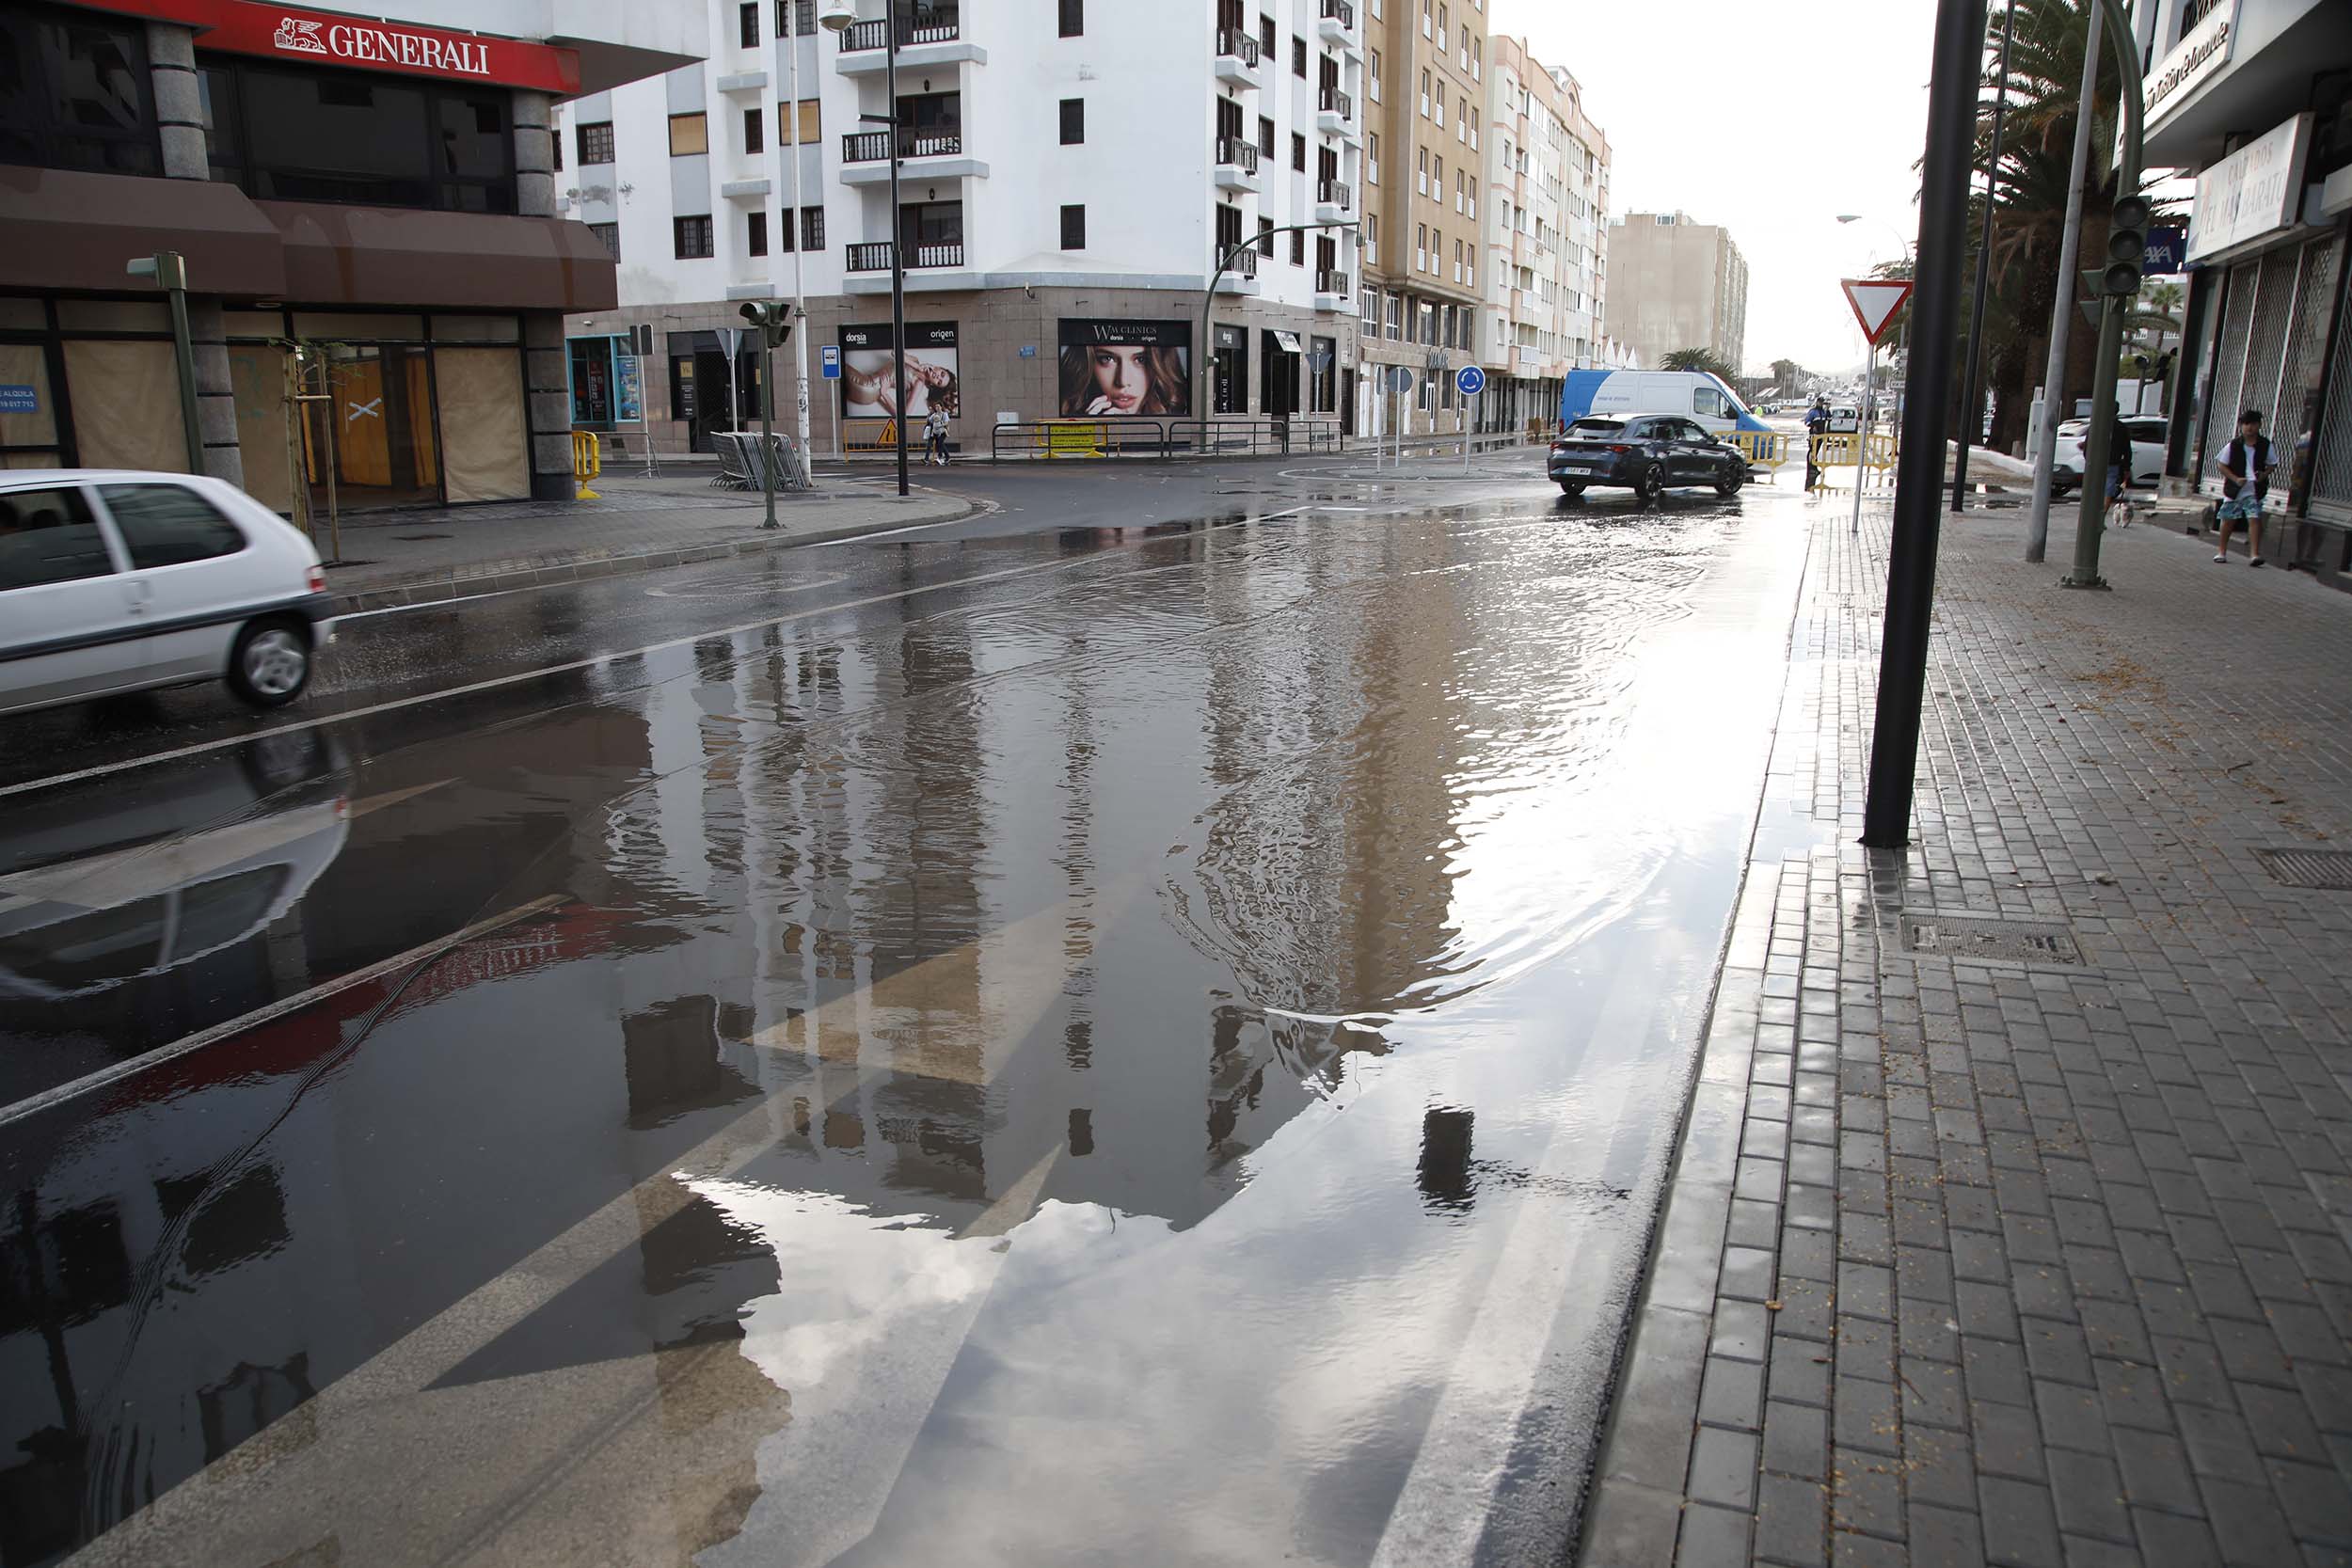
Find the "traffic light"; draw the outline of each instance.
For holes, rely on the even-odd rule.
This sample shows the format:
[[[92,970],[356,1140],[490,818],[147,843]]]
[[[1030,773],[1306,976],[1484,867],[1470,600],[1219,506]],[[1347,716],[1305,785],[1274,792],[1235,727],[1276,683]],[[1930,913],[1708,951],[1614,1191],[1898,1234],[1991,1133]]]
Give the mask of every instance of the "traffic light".
[[[2100,279],[2104,293],[2126,297],[2138,293],[2151,204],[2143,196],[2126,195],[2117,200],[2112,210],[2106,249],[2108,261]]]
[[[774,300],[771,301],[746,301],[739,306],[739,315],[761,332],[765,345],[770,348],[779,347],[788,339],[791,329],[791,305],[789,301]]]

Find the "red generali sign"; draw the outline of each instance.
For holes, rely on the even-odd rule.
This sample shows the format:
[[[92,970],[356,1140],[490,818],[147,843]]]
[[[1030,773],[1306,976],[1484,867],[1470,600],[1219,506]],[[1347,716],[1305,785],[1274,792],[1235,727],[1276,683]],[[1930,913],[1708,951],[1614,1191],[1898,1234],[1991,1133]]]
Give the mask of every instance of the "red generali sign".
[[[197,48],[276,58],[290,63],[337,67],[538,89],[560,95],[577,94],[580,87],[578,54],[573,49],[369,17],[260,4],[252,0],[99,0],[100,8],[184,23],[197,28]]]

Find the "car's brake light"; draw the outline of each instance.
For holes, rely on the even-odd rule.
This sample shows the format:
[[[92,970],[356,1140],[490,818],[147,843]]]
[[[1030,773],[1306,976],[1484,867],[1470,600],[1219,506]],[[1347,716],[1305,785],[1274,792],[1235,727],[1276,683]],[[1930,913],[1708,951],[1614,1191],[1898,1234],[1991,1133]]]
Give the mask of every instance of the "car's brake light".
[[[325,575],[322,567],[314,564],[308,568],[307,580],[309,591],[315,593],[324,591],[326,586]]]
[[[1634,447],[1625,444],[1612,444],[1608,449],[1614,453],[1624,453],[1635,451]]]

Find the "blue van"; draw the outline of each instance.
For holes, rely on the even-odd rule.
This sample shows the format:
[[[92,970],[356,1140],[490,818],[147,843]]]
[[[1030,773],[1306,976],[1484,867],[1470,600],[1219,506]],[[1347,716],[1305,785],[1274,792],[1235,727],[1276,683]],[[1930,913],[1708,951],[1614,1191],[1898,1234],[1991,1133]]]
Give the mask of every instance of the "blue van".
[[[1642,415],[1671,415],[1692,419],[1716,437],[1733,431],[1769,433],[1772,428],[1742,405],[1736,393],[1712,373],[1689,372],[1577,370],[1569,372],[1564,380],[1560,409],[1560,428],[1564,432],[1579,419],[1593,416],[1622,418]]]

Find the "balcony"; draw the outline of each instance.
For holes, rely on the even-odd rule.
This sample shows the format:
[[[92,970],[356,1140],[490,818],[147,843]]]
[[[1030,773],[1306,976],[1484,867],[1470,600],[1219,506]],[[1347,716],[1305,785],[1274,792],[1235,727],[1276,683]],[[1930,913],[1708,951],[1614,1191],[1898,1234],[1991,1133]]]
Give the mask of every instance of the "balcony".
[[[1255,143],[1240,137],[1221,137],[1217,140],[1215,182],[1219,188],[1257,193],[1263,186],[1260,171],[1260,150]]]
[[[1355,105],[1351,95],[1335,87],[1326,87],[1319,90],[1316,119],[1318,132],[1353,137],[1356,128]]]
[[[1320,0],[1318,29],[1322,39],[1334,43],[1352,44],[1355,40],[1356,17],[1352,0]]]
[[[1258,272],[1261,253],[1254,244],[1242,249],[1227,260],[1225,271],[1216,278],[1216,292],[1223,293],[1255,294],[1259,292]]]
[[[910,272],[918,269],[953,269],[964,266],[964,245],[959,241],[917,244],[907,265]],[[855,242],[845,245],[845,270],[851,273],[888,272],[891,267],[892,242]]]
[[[1313,309],[1321,312],[1343,312],[1355,309],[1349,275],[1342,270],[1318,270],[1315,277]]]
[[[1262,85],[1261,68],[1262,53],[1259,40],[1252,34],[1241,29],[1221,29],[1217,35],[1215,74],[1220,80],[1244,88],[1256,88]]]
[[[1318,180],[1315,207],[1315,221],[1319,223],[1336,223],[1347,221],[1353,210],[1354,194],[1350,186],[1339,181],[1326,178]]]
[[[898,63],[902,69],[944,66],[962,62],[986,63],[986,51],[961,40],[959,5],[938,1],[917,5],[898,16]],[[835,70],[849,75],[882,72],[886,68],[890,20],[878,18],[856,22],[841,34]]]
[[[918,178],[930,181],[988,176],[989,165],[965,155],[960,125],[902,127],[896,132],[903,178]],[[840,181],[851,186],[887,183],[893,131],[880,130],[845,134],[842,138]]]

